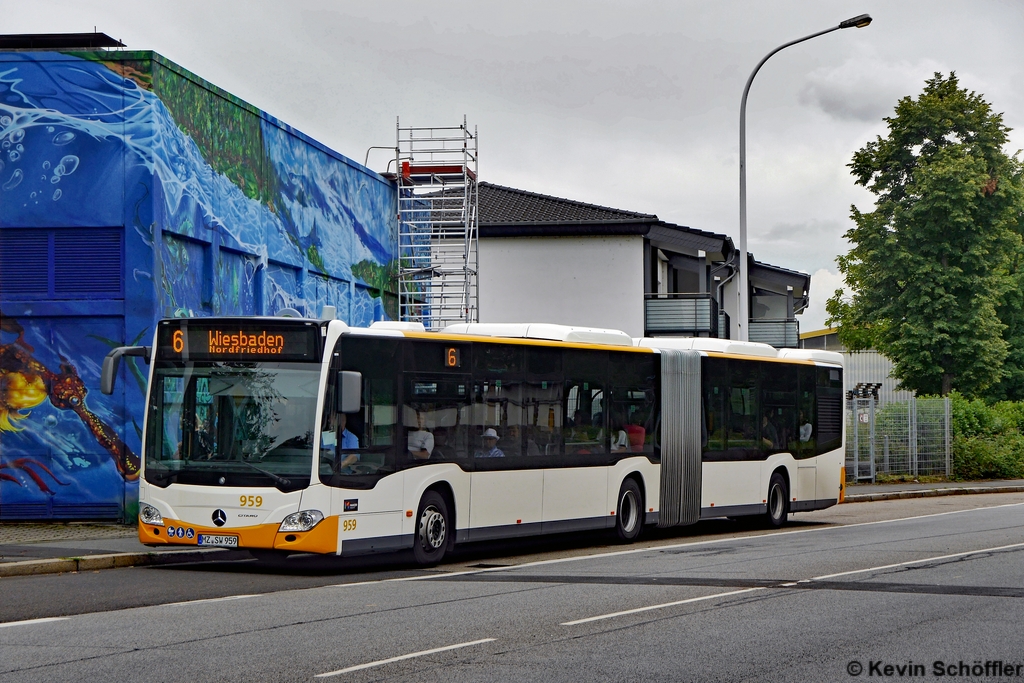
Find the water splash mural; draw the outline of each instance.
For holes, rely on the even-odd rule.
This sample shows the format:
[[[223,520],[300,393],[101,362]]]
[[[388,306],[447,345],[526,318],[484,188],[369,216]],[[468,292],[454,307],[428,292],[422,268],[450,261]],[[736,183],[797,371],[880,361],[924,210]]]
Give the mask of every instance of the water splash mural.
[[[147,366],[135,357],[127,362],[113,397],[98,392],[99,364],[111,346],[148,342],[159,317],[214,315],[271,315],[288,306],[314,317],[325,304],[336,306],[339,317],[356,326],[395,316],[394,272],[397,249],[394,188],[389,182],[150,52],[0,53],[0,316],[0,518],[133,516]]]

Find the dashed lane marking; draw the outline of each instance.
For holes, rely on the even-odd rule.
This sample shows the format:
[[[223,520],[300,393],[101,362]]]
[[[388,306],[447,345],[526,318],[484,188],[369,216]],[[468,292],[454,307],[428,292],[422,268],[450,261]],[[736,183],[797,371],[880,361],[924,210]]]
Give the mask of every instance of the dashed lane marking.
[[[747,589],[727,592],[676,601],[626,610],[562,623],[563,626],[570,626],[623,616],[681,605],[759,591],[765,589],[762,587],[756,587]]]
[[[0,623],[0,628],[4,628],[11,627],[29,625],[60,621],[69,619],[69,617],[49,617],[45,618],[41,618],[18,621],[4,623]]]
[[[478,640],[406,654],[386,659],[370,662],[316,675],[316,678],[324,678],[336,676],[347,673],[384,665],[395,662],[447,651],[478,645],[494,641],[494,638],[487,638]]]

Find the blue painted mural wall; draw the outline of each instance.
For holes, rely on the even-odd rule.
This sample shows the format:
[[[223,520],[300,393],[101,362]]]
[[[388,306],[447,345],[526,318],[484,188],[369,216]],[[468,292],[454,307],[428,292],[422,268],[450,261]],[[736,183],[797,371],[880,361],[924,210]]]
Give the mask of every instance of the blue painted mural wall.
[[[134,358],[123,364],[115,395],[103,396],[98,390],[101,360],[113,345],[150,343],[156,320],[164,316],[271,315],[288,306],[312,318],[327,304],[337,306],[339,317],[354,326],[396,317],[393,278],[398,254],[393,184],[151,52],[80,53],[0,52],[0,457],[0,519],[63,518],[133,518],[137,508],[137,483],[147,366]]]

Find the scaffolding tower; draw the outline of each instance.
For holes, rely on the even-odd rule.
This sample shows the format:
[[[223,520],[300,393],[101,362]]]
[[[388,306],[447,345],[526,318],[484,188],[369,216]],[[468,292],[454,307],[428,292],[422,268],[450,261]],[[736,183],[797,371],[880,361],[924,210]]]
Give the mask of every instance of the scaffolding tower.
[[[454,127],[403,127],[397,122],[397,170],[400,266],[399,271],[399,320],[422,323],[428,330],[438,330],[452,323],[478,321],[477,279],[478,261],[477,242],[478,236],[477,131],[469,131],[465,118],[462,125]]]

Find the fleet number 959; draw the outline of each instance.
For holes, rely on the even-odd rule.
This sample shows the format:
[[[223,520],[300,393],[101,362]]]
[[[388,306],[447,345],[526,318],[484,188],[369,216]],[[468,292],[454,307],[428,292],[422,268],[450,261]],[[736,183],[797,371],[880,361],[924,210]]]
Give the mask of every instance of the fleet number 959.
[[[256,496],[249,495],[251,496],[240,495],[240,507],[261,507],[263,502],[263,497],[258,495]]]
[[[343,519],[342,522],[342,527],[343,531],[355,531],[357,524],[357,519]]]

